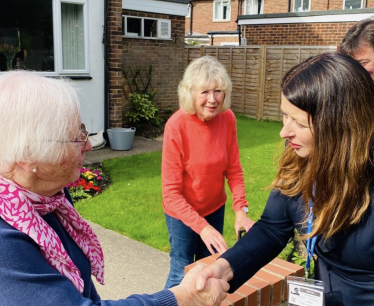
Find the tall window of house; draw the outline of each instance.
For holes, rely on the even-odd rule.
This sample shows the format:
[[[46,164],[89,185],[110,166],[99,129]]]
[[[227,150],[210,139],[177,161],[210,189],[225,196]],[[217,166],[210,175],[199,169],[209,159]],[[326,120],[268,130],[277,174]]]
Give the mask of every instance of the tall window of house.
[[[63,69],[69,70],[72,69],[85,69],[85,51],[84,22],[83,5],[79,4],[61,3],[61,15],[62,49],[62,57]]]
[[[295,0],[294,3],[294,11],[297,12],[310,11],[310,0]]]
[[[214,0],[214,14],[213,19],[217,21],[222,21],[222,20],[226,21],[230,20],[231,5],[230,1],[226,0]]]
[[[357,9],[362,8],[362,0],[344,0],[343,3],[344,1],[343,5],[343,9]]]
[[[10,1],[0,0],[0,72],[15,69],[25,69],[38,71],[53,75],[58,74],[88,73],[87,54],[87,35],[86,0],[14,0]]]
[[[263,4],[264,0],[246,0],[245,3],[245,14],[249,15],[254,14],[262,14],[263,12]]]

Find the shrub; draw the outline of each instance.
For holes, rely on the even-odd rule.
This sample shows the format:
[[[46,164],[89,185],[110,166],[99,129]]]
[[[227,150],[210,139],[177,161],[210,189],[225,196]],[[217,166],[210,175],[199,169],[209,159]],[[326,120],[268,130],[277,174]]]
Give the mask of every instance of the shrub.
[[[126,115],[131,122],[152,121],[156,121],[158,116],[158,108],[153,105],[152,100],[155,95],[148,94],[132,93],[134,94],[129,94],[129,98],[132,108]]]

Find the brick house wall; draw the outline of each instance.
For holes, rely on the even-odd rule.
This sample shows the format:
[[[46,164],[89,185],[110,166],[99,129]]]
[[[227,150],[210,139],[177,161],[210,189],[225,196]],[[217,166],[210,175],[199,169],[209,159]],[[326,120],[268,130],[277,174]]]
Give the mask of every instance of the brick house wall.
[[[337,10],[342,10],[343,6],[344,0],[310,0],[311,4],[310,11],[316,11]],[[264,14],[283,13],[288,13],[288,0],[278,1],[280,0],[270,0],[264,2]],[[366,8],[374,7],[374,0],[367,0]],[[293,13],[294,1],[292,0],[290,10]]]
[[[267,14],[276,13],[284,13],[288,12],[288,1],[270,0],[266,1],[264,3],[263,13]],[[291,9],[292,11],[292,7],[291,5]]]
[[[123,15],[154,18],[167,19],[171,19],[171,40],[133,38],[127,37],[121,37],[123,52],[122,59],[125,70],[129,66],[135,69],[138,67],[148,67],[152,64],[152,80],[151,91],[155,90],[156,94],[153,101],[156,106],[161,109],[167,108],[178,109],[178,97],[177,90],[179,82],[182,78],[186,63],[184,48],[185,17],[169,15],[130,11],[131,10],[122,10]],[[130,106],[126,98],[130,92],[129,86],[125,84],[124,89],[124,111],[126,112]]]
[[[317,23],[283,24],[248,25],[243,27],[243,35],[247,40],[247,45],[296,45],[305,46],[309,45],[314,46],[339,46],[347,30],[357,22],[343,22],[341,23]]]
[[[237,26],[236,19],[237,21],[238,12],[239,0],[231,0],[231,17],[229,21],[213,21],[213,12],[214,6],[212,0],[206,0],[202,1],[193,1],[192,33],[199,34],[206,34],[210,31],[237,31]],[[235,37],[226,37],[214,36],[214,44],[218,45],[222,42],[237,42],[239,38]],[[190,33],[191,25],[190,26],[191,18],[187,17],[185,24],[185,33]]]
[[[193,7],[192,30],[193,33],[200,33],[205,34],[210,31],[233,31],[237,30],[237,25],[236,21],[238,13],[238,0],[231,0],[231,17],[229,21],[213,21],[213,0],[206,0],[204,1],[193,1]],[[189,33],[190,29],[190,18],[187,16],[185,26],[185,33]]]
[[[122,107],[123,103],[122,82],[122,13],[122,0],[110,0],[108,4],[108,16],[107,20],[109,47],[109,54],[107,62],[108,76],[108,109],[109,127],[122,127]]]
[[[355,22],[333,22],[329,23],[277,24],[246,25],[241,28],[243,35],[247,40],[247,45],[283,45],[313,45],[317,46],[322,45],[339,45],[346,32]],[[208,0],[200,1],[193,1],[193,24],[192,29],[193,33],[198,33],[205,34],[210,31],[230,31],[237,30],[237,25],[235,21],[237,17],[239,0],[231,0],[231,20],[228,22],[213,22],[213,0],[207,1]],[[311,0],[310,12],[319,11],[323,11],[342,10],[343,6],[344,0]],[[288,0],[268,0],[264,2],[263,14],[271,14],[288,13]],[[238,41],[238,38],[230,37],[214,36],[213,45],[219,45],[223,42],[229,42]],[[370,8],[374,7],[374,0],[366,0],[366,8]],[[186,18],[186,23],[185,32],[189,33],[190,18]],[[293,12],[294,0],[291,3],[290,11]],[[244,14],[244,7],[245,1],[243,0],[243,7],[240,14]]]

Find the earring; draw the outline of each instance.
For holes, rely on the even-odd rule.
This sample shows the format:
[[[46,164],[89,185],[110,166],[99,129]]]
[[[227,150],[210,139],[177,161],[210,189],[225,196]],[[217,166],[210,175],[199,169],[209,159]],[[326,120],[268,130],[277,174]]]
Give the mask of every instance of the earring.
[[[32,170],[33,173],[36,173],[37,171],[36,167],[35,169],[34,167]]]

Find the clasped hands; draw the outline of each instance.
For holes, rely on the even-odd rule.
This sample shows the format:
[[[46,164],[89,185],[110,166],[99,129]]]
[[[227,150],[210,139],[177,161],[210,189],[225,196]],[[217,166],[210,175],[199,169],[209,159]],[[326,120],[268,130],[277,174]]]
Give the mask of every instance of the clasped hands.
[[[197,263],[185,276],[180,285],[168,289],[173,292],[175,296],[179,306],[219,306],[226,296],[229,289],[229,285],[226,280],[213,277],[207,277],[212,274],[208,271],[210,266],[201,263]],[[197,284],[200,284],[198,290]]]
[[[206,264],[198,263],[187,273],[180,285],[177,286],[170,289],[174,294],[177,300],[179,306],[191,305],[196,306],[219,306],[226,297],[229,286],[228,282],[233,276],[231,268],[228,262],[224,259],[219,258],[214,263],[207,266]]]

